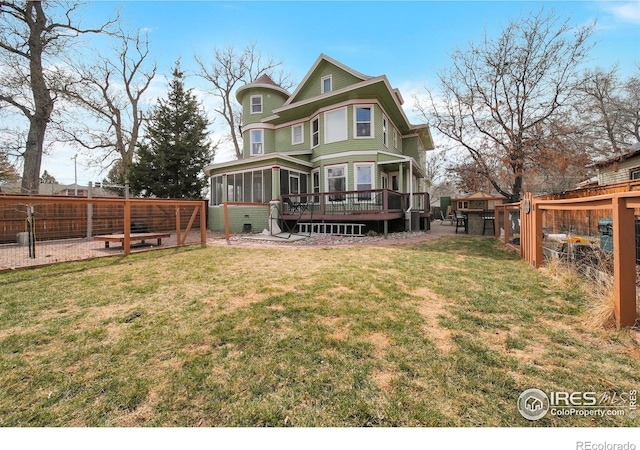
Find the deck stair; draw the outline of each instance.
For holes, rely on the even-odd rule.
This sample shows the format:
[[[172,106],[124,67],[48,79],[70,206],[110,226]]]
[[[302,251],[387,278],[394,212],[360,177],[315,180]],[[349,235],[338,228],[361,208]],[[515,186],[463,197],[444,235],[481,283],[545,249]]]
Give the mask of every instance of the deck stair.
[[[362,231],[366,224],[344,223],[298,223],[298,229],[300,234],[324,234],[331,235],[354,236],[364,236]]]

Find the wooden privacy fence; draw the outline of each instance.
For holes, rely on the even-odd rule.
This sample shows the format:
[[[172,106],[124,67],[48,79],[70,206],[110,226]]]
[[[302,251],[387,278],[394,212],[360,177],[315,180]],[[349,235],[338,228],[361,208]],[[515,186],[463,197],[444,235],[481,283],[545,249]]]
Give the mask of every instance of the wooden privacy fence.
[[[206,201],[198,200],[163,199],[99,197],[95,198],[33,195],[8,195],[0,197],[0,244],[19,243],[20,234],[25,233],[32,235],[38,242],[79,238],[90,240],[97,236],[113,234],[122,234],[123,252],[128,255],[130,253],[132,233],[143,231],[151,233],[175,233],[177,245],[185,245],[187,237],[192,229],[200,229],[200,244],[206,244]]]
[[[552,200],[541,198],[535,198],[529,193],[525,194],[523,200],[518,203],[496,206],[496,217],[499,224],[496,228],[496,236],[500,236],[507,243],[513,243],[513,238],[509,234],[510,226],[509,215],[519,214],[519,246],[521,256],[537,269],[543,262],[543,228],[554,230],[555,223],[544,223],[543,214],[547,212],[584,212],[583,216],[592,216],[599,217],[610,216],[612,228],[613,289],[616,323],[618,328],[635,325],[636,319],[636,230],[635,210],[640,209],[640,192],[625,191],[594,196]]]

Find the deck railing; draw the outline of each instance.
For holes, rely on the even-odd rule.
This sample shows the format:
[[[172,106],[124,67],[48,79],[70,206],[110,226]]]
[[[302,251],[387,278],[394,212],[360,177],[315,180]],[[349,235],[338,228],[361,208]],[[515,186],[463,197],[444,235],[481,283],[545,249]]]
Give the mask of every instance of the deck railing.
[[[282,195],[282,216],[294,216],[302,214],[325,215],[364,214],[376,214],[401,213],[409,208],[409,194],[385,189],[373,189],[375,190],[344,191],[325,193],[315,193]],[[429,203],[428,193],[413,193],[412,210],[417,211],[428,211]]]

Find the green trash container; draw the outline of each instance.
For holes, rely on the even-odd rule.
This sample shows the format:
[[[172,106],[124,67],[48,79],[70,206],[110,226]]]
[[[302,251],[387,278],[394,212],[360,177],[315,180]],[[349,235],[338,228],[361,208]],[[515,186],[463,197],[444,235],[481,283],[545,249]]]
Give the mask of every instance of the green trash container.
[[[598,228],[600,239],[600,249],[609,252],[613,252],[613,240],[612,242],[613,234],[613,220],[610,218],[601,218],[598,223]]]

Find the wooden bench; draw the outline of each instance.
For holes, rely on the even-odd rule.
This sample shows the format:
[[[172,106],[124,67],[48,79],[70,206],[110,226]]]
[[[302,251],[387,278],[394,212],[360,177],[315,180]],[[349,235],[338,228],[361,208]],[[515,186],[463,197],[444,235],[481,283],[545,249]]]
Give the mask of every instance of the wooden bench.
[[[160,233],[149,232],[145,233],[130,233],[130,241],[140,241],[143,245],[147,239],[157,239],[157,245],[160,246],[162,238],[166,238],[170,237],[170,233]],[[105,241],[105,248],[109,248],[110,242],[120,242],[122,245],[124,241],[124,234],[111,234],[109,235],[104,235],[94,236],[94,240],[101,241]]]

